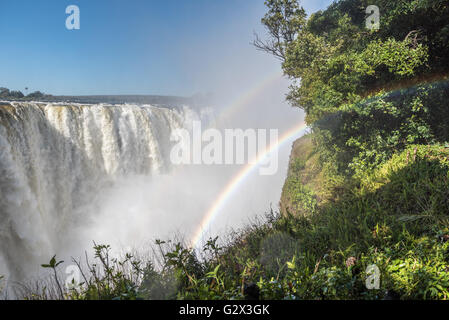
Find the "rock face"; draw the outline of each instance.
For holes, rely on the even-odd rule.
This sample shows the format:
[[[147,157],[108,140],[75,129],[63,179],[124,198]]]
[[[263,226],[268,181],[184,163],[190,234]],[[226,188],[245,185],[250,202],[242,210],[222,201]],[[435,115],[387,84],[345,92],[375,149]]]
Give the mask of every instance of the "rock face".
[[[289,214],[296,215],[312,214],[317,205],[328,199],[328,195],[323,183],[324,179],[324,173],[318,162],[318,155],[313,144],[313,139],[312,135],[307,135],[300,138],[293,143],[292,150],[290,158],[288,174],[283,188],[280,203],[280,208],[283,215]]]

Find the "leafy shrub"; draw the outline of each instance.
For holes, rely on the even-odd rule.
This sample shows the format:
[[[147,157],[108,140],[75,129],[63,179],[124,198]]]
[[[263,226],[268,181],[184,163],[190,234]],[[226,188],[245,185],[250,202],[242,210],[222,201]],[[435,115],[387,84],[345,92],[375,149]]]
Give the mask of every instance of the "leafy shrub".
[[[422,85],[407,89],[403,89],[392,93],[381,93],[371,98],[344,107],[336,114],[315,123],[314,127],[323,157],[323,161],[334,161],[340,170],[348,174],[369,169],[374,169],[389,159],[396,152],[400,152],[410,145],[415,144],[428,144],[448,141],[449,137],[446,125],[449,121],[449,110],[446,106],[446,98],[449,94],[449,81],[439,83]]]
[[[297,177],[289,176],[286,181],[285,186],[286,193],[290,195],[292,205],[295,207],[295,212],[304,214],[316,212],[315,211],[317,204],[316,196],[314,192],[308,187],[303,185],[300,179]]]

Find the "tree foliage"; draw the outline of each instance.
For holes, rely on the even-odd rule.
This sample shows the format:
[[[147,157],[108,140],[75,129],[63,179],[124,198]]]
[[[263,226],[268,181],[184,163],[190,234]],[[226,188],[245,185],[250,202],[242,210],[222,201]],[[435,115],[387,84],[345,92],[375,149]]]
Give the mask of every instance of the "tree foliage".
[[[39,100],[43,99],[50,98],[53,96],[40,92],[41,91],[35,91],[25,96],[21,91],[8,90],[10,89],[4,87],[0,87],[0,97],[1,99],[14,100]],[[28,89],[27,87],[26,90]]]
[[[296,28],[293,36],[289,28],[289,38],[278,37],[278,33],[270,40],[283,54],[283,71],[293,82],[288,98],[292,105],[305,109],[307,123],[314,129],[324,155],[328,155],[327,160],[337,161],[337,165],[348,172],[358,164],[365,162],[376,166],[410,143],[424,143],[448,140],[447,130],[441,130],[449,121],[449,114],[443,107],[447,89],[424,84],[430,79],[444,80],[449,73],[449,1],[412,0],[408,1],[379,0],[374,2],[365,0],[337,0],[324,11],[319,11],[305,18],[299,2],[295,0],[272,0],[267,3],[269,10],[262,22],[270,31],[275,26],[292,25]],[[374,4],[380,8],[380,30],[368,30],[365,25],[367,7]],[[296,8],[288,11],[284,17],[282,8]],[[301,21],[296,25],[290,21]],[[441,112],[437,117],[435,112]]]
[[[267,0],[264,4],[268,7],[268,11],[262,21],[267,30],[269,37],[268,41],[262,41],[256,33],[253,44],[260,50],[265,51],[270,53],[281,60],[285,60],[285,52],[287,45],[294,41],[296,33],[304,27],[306,14],[303,8],[301,8],[297,2],[288,0]]]

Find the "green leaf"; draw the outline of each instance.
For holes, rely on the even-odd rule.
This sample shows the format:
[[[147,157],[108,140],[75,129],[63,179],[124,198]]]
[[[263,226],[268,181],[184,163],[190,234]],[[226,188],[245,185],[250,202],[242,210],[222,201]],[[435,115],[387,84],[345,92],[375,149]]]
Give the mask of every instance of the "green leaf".
[[[50,261],[50,263],[49,263],[52,268],[55,267],[56,261],[56,255],[54,255]]]

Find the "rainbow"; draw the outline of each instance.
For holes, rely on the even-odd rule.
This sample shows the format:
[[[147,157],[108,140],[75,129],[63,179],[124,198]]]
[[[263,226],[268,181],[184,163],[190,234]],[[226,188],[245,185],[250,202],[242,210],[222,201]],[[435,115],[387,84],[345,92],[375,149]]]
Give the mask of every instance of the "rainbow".
[[[282,145],[294,138],[297,138],[304,134],[307,128],[306,123],[301,123],[284,133],[276,144],[266,149],[263,153],[259,155],[255,163],[247,165],[232,178],[219,195],[217,199],[213,203],[204,216],[199,226],[193,235],[191,242],[191,248],[197,248],[205,234],[211,225],[215,217],[219,214],[221,210],[232,195],[243,183],[248,176],[260,165],[264,158],[274,151],[278,150]],[[278,73],[269,75],[266,79],[250,90],[244,95],[240,97],[228,108],[221,114],[224,118],[228,117],[246,105],[249,101],[270,84],[282,76]],[[422,82],[429,84],[439,84],[440,82],[447,86],[448,75],[444,74],[430,77]],[[401,88],[394,90],[390,90],[391,94],[405,88],[410,88],[410,86],[401,86]]]
[[[276,145],[270,146],[261,153],[255,161],[245,167],[233,177],[220,193],[211,206],[203,216],[203,218],[199,226],[195,231],[191,239],[191,247],[196,248],[204,236],[204,234],[209,228],[213,221],[225,204],[231,197],[235,190],[237,190],[244,181],[261,163],[265,157],[282,146],[286,142],[292,138],[301,135],[306,128],[305,124],[301,123],[285,133],[278,141]],[[222,122],[230,118],[246,106],[264,90],[283,77],[281,72],[277,71],[270,74],[260,82],[240,96],[221,112],[217,119]]]
[[[226,203],[231,197],[234,192],[242,185],[245,180],[261,163],[264,159],[266,157],[271,153],[278,150],[282,145],[294,138],[297,138],[304,134],[307,128],[306,124],[303,122],[289,130],[283,134],[276,144],[271,145],[259,154],[255,162],[247,165],[233,177],[223,190],[204,216],[202,221],[192,237],[191,243],[191,247],[194,248],[198,247],[203,237],[204,233],[208,230],[214,219],[219,213]]]
[[[278,80],[282,79],[282,73],[276,72],[271,74],[270,74],[260,82],[249,90],[248,90],[243,94],[236,99],[226,108],[221,112],[217,118],[217,120],[222,122],[227,119],[231,118],[232,116],[243,108],[250,103],[250,101],[256,97],[265,89]]]

